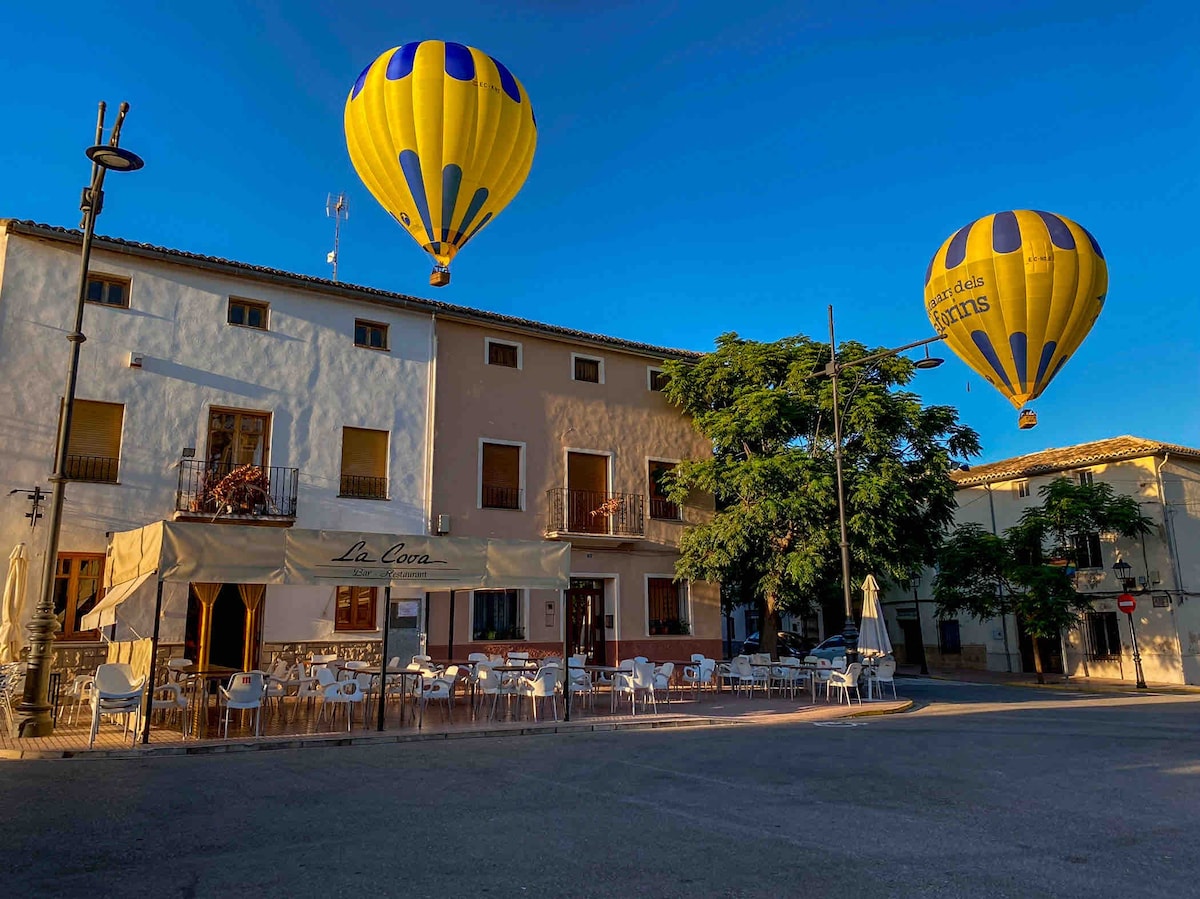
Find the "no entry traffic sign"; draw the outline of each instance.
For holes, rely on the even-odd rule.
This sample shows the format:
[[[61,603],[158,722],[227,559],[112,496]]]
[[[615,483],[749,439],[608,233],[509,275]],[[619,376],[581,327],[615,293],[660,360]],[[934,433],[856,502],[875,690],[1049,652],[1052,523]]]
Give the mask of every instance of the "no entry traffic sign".
[[[1127,593],[1119,596],[1117,600],[1117,604],[1120,611],[1131,614],[1136,610],[1136,600],[1134,596]]]

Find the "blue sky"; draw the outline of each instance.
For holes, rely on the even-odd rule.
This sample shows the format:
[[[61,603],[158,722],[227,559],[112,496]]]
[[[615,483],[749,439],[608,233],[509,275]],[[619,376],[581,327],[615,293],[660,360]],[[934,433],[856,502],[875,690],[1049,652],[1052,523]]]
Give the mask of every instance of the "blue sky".
[[[841,338],[894,347],[932,334],[921,305],[928,259],[950,233],[983,214],[1013,208],[1047,209],[1073,218],[1097,236],[1111,267],[1109,299],[1094,331],[1036,405],[1040,426],[1020,433],[1013,408],[956,358],[913,382],[926,401],[952,404],[982,435],[985,460],[1129,432],[1200,447],[1197,251],[1193,211],[1200,203],[1197,179],[1200,13],[1186,2],[834,3],[520,0],[447,4],[246,2],[108,4],[64,1],[13,6],[5,12],[7,89],[0,98],[0,215],[75,227],[97,101],[132,103],[122,142],[148,161],[143,173],[110,178],[99,232],[306,273],[327,276],[333,224],[323,216],[326,193],[346,190],[352,211],[342,236],[341,279],[643,341],[703,350],[724,330],[763,340],[803,332],[822,339],[831,302]],[[340,123],[346,95],[359,70],[388,47],[430,37],[475,45],[504,62],[525,85],[538,116],[539,143],[531,175],[515,201],[455,259],[453,284],[437,292],[428,286],[428,259],[362,188],[348,160]]]

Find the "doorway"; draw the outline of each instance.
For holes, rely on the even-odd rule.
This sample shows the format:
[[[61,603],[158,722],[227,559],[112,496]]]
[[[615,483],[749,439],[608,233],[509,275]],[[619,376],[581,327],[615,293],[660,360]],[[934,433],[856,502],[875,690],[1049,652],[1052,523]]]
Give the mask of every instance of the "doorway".
[[[209,664],[242,670],[244,662],[246,610],[236,584],[222,584],[213,605],[209,636]],[[200,643],[203,636],[200,632],[200,601],[190,592],[185,630],[185,653],[187,658],[198,660]]]
[[[589,579],[571,578],[571,588],[565,592],[567,608],[567,643],[570,655],[581,654],[585,656],[588,664],[607,665],[605,647],[604,581],[600,579]]]
[[[1063,663],[1061,640],[1054,638],[1037,640],[1044,675],[1045,674],[1063,674],[1065,670]],[[1021,659],[1023,673],[1032,673],[1036,671],[1033,653],[1033,640],[1018,617],[1018,626],[1019,648]]]
[[[905,653],[905,663],[912,665],[925,665],[925,654],[920,623],[914,619],[900,619],[898,622],[902,630]]]
[[[567,500],[568,530],[578,533],[608,533],[610,516],[603,513],[603,505],[609,499],[608,480],[609,456],[595,453],[579,452],[568,452],[567,463]]]

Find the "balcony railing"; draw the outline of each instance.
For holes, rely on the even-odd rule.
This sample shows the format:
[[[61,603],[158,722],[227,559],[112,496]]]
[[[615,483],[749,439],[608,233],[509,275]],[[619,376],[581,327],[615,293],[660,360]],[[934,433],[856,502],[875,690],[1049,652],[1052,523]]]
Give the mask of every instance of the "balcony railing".
[[[547,533],[565,533],[639,537],[644,535],[644,503],[641,495],[578,490],[567,488],[553,488],[547,492],[549,515]]]
[[[236,516],[296,518],[298,469],[227,464],[184,459],[180,463],[176,511],[212,517]]]
[[[346,475],[341,475],[339,495],[343,497],[374,499],[388,499],[388,479],[384,477],[377,477]]]
[[[491,486],[484,484],[481,490],[481,504],[483,508],[494,509],[520,510],[522,507],[523,491],[518,488]]]
[[[666,499],[651,497],[649,501],[650,511],[650,517],[653,519],[677,521],[681,519],[681,511],[679,505]]]
[[[68,455],[65,459],[65,467],[64,472],[68,480],[77,481],[102,482],[113,483],[117,482],[119,459],[115,458],[79,455]]]

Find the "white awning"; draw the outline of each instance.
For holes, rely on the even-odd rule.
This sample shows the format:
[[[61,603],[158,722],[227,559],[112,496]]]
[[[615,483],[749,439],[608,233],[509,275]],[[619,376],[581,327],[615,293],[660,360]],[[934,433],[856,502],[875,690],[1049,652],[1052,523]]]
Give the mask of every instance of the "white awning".
[[[94,608],[82,617],[82,626],[86,629],[94,629],[111,626],[116,623],[116,608],[131,596],[144,584],[154,576],[154,572],[149,572],[111,587],[103,598]]]

